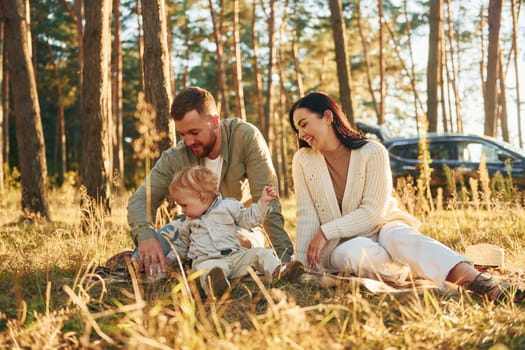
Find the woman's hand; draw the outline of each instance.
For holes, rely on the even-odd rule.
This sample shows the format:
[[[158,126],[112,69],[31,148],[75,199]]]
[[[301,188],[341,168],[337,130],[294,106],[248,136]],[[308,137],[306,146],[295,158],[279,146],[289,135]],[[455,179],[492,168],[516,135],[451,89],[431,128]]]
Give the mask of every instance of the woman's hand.
[[[323,249],[326,244],[327,240],[324,234],[320,228],[310,242],[308,247],[307,256],[307,260],[310,266],[313,268],[317,267],[320,264],[322,252]]]

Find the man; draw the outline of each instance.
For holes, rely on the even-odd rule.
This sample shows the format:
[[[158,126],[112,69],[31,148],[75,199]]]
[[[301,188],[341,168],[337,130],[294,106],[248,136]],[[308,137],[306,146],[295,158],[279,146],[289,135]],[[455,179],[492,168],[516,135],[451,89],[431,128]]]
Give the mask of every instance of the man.
[[[206,166],[216,173],[220,179],[219,189],[223,197],[230,197],[244,202],[258,200],[265,185],[276,183],[276,176],[267,144],[259,131],[252,125],[236,118],[220,120],[214,98],[209,91],[196,87],[190,87],[179,93],[172,102],[171,115],[175,121],[176,129],[182,140],[176,146],[164,151],[150,173],[150,202],[151,213],[147,213],[146,183],[142,184],[130,198],[128,204],[128,222],[131,228],[131,235],[137,247],[135,255],[146,273],[156,277],[158,271],[164,271],[168,262],[165,257],[171,248],[176,245],[167,242],[162,233],[168,233],[170,241],[176,242],[178,234],[175,226],[171,225],[169,230],[163,229],[156,232],[154,226],[155,212],[169,192],[168,187],[175,173],[184,167],[197,164]],[[277,254],[283,262],[289,261],[293,253],[293,244],[284,229],[284,219],[281,213],[281,206],[279,200],[273,200],[271,204],[272,209],[263,225]],[[244,246],[251,246],[252,240],[239,238]]]

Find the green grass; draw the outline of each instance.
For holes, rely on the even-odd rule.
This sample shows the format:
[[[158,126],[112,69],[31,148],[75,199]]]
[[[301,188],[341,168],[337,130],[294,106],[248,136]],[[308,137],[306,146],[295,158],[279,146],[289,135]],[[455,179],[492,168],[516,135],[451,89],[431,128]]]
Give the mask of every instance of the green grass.
[[[429,291],[399,295],[382,294],[375,295],[351,283],[340,283],[334,287],[324,288],[315,285],[280,282],[267,286],[248,279],[238,282],[229,299],[219,303],[205,303],[193,279],[187,286],[174,279],[167,283],[151,286],[135,283],[107,285],[101,282],[88,281],[86,277],[99,264],[103,265],[108,258],[119,251],[132,247],[125,218],[126,195],[113,199],[112,216],[103,222],[95,222],[88,233],[82,235],[79,226],[79,194],[71,187],[51,192],[52,222],[19,222],[19,193],[13,189],[2,196],[0,224],[0,348],[49,349],[91,348],[167,349],[172,348],[199,349],[453,349],[525,349],[525,314],[524,305],[486,303],[456,292]],[[434,210],[418,217],[422,222],[421,231],[462,252],[468,244],[489,242],[505,248],[506,268],[498,273],[523,284],[525,228],[525,211],[521,206],[494,203],[489,209],[465,205],[447,210]],[[295,230],[293,198],[282,201],[288,231],[293,234]]]

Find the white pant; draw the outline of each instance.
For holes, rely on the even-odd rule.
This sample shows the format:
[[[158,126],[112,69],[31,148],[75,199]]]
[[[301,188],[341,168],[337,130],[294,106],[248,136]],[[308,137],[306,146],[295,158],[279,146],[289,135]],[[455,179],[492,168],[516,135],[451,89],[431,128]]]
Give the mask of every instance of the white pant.
[[[330,257],[330,262],[333,267],[353,273],[362,277],[373,278],[380,276],[385,265],[398,264],[402,266],[408,266],[413,277],[418,277],[431,280],[442,288],[450,270],[460,262],[469,262],[467,258],[456,252],[439,242],[420,233],[412,227],[400,222],[391,222],[383,226],[377,236],[369,237],[356,237],[342,243],[335,248]]]

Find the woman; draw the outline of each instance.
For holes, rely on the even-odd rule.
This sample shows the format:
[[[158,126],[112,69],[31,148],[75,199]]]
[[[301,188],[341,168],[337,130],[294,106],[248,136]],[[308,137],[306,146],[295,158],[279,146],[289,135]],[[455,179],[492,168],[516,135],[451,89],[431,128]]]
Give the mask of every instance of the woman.
[[[408,268],[414,277],[427,278],[443,288],[445,281],[454,283],[465,289],[493,300],[499,300],[509,297],[523,299],[523,291],[510,292],[511,288],[508,284],[498,284],[489,273],[479,273],[465,257],[435,240],[423,235],[417,231],[418,220],[398,208],[396,200],[392,195],[393,186],[387,150],[380,143],[367,139],[351,127],[343,112],[331,97],[323,93],[313,92],[303,97],[293,104],[289,113],[289,120],[299,139],[299,149],[293,159],[293,175],[295,186],[297,206],[296,247],[298,260],[311,267],[339,271],[347,271],[363,277],[389,279],[391,272],[387,267],[398,266]],[[401,267],[397,278],[404,278]]]

